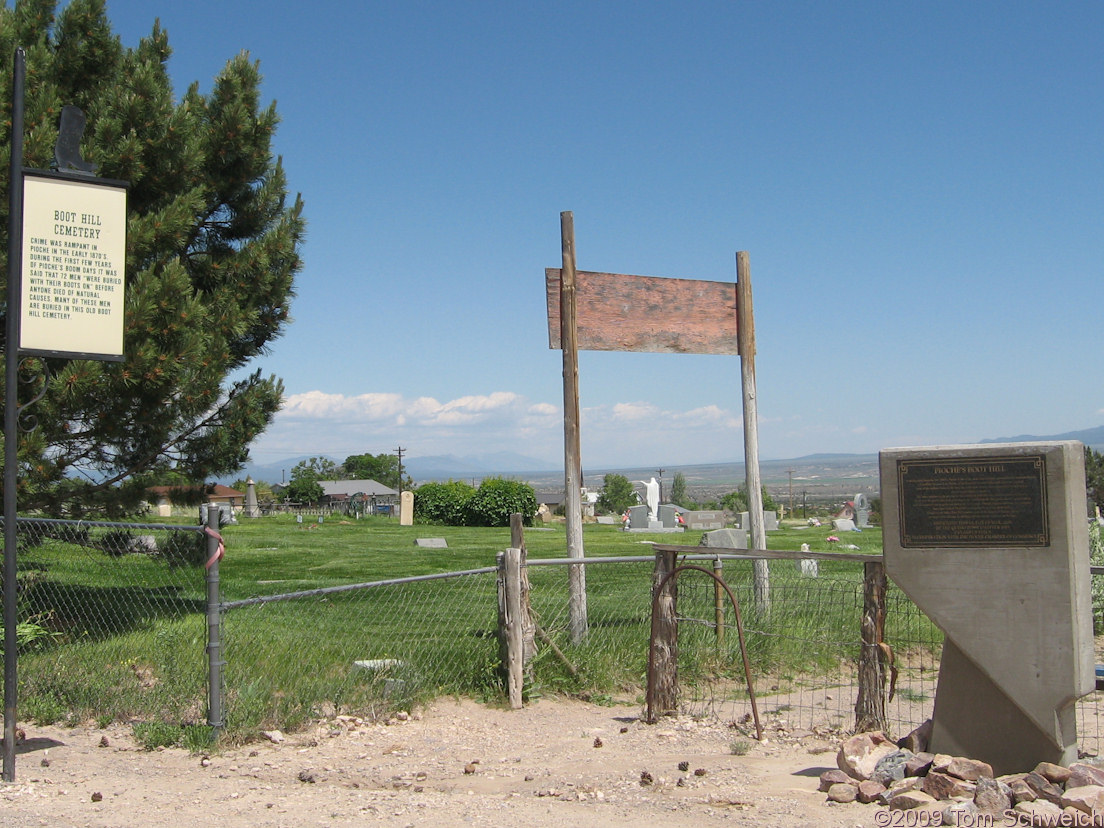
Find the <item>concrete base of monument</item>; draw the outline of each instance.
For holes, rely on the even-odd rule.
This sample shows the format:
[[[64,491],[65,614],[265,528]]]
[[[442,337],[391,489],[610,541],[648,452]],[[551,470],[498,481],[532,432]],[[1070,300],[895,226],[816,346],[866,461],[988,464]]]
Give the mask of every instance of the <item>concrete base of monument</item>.
[[[1078,759],[1075,708],[1075,699],[1053,713],[1053,729],[1048,732],[1029,717],[950,640],[946,639],[943,647],[933,720],[933,728],[929,751],[938,753],[975,758],[989,763],[998,775],[1032,770],[1040,761],[1067,766]]]

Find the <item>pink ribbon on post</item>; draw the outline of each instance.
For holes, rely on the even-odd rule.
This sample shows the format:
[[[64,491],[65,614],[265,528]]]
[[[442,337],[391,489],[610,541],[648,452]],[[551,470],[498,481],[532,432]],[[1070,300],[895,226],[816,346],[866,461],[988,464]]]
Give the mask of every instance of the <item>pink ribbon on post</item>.
[[[214,563],[222,559],[225,553],[225,548],[222,536],[217,532],[209,527],[204,526],[204,530],[207,535],[218,540],[218,547],[216,551],[207,561],[205,565],[205,569],[209,569]]]

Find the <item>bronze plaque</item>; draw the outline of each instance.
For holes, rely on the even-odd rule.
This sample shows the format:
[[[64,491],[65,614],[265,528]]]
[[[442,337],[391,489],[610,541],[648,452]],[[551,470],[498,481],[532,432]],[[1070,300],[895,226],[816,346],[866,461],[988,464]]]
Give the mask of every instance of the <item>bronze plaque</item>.
[[[1050,544],[1047,504],[1046,465],[1044,455],[1008,457],[1001,456],[899,460],[897,465],[901,547],[927,547],[1044,547]]]

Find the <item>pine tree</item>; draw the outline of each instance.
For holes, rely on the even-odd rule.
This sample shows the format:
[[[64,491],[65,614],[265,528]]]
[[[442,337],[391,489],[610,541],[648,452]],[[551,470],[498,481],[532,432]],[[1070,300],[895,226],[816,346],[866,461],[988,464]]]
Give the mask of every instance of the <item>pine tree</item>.
[[[271,154],[271,141],[278,119],[274,103],[261,108],[259,66],[244,52],[229,60],[205,96],[195,83],[176,101],[166,68],[171,53],[167,35],[158,22],[136,48],[124,48],[110,26],[103,0],[73,0],[58,15],[55,0],[23,0],[0,12],[0,108],[11,112],[11,56],[18,45],[26,51],[24,162],[30,168],[50,167],[62,105],[80,106],[87,118],[81,157],[98,165],[97,175],[129,182],[123,362],[52,359],[26,360],[28,384],[20,389],[21,403],[47,382],[47,394],[25,413],[35,416],[38,427],[19,436],[19,507],[53,514],[118,516],[131,511],[143,495],[142,479],[159,470],[171,470],[195,482],[239,470],[248,458],[248,445],[265,429],[280,406],[283,390],[280,379],[243,370],[279,336],[288,321],[304,228],[300,198],[288,205],[283,164]],[[8,181],[5,175],[0,194],[0,243],[7,252]],[[0,163],[6,171],[10,157],[11,117],[0,125]]]

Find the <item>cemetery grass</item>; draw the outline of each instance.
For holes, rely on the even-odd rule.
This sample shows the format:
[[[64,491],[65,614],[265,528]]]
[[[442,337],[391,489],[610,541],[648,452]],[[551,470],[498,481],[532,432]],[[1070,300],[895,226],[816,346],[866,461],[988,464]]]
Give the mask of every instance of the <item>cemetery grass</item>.
[[[226,739],[241,742],[263,729],[294,729],[317,717],[352,710],[382,715],[444,694],[501,700],[496,634],[496,576],[489,574],[344,593],[234,609],[224,614],[223,639],[226,668]],[[20,654],[20,716],[39,723],[135,721],[162,741],[176,734],[176,743],[201,748],[207,735],[205,573],[201,567],[175,571],[166,587],[165,564],[142,554],[89,562],[87,550],[52,541],[37,577],[52,584],[57,606],[36,608],[58,628]],[[509,530],[418,525],[403,528],[388,518],[296,523],[294,516],[273,516],[224,527],[227,552],[220,566],[222,601],[494,566],[496,553],[510,545]],[[651,563],[587,567],[589,638],[574,646],[567,635],[566,567],[531,567],[532,602],[543,632],[558,648],[538,645],[529,696],[562,692],[593,701],[640,701],[644,684],[650,605]],[[740,599],[754,673],[797,680],[855,656],[854,648],[809,648],[814,637],[840,643],[857,641],[862,598],[862,566],[845,562],[821,562],[818,580],[799,578],[795,561],[772,562],[772,605],[769,617],[754,612],[750,562],[728,562],[724,574]],[[712,581],[693,571],[680,578],[680,673],[689,685],[741,674],[734,628],[721,651],[716,643]],[[695,545],[700,534],[642,535],[603,525],[586,525],[584,536],[587,557],[651,556],[649,541]],[[798,549],[804,541],[815,551],[835,551],[827,529],[788,528],[770,534],[771,549]],[[563,524],[525,532],[529,559],[566,557]],[[394,660],[400,673],[369,675],[352,670],[352,659]],[[880,530],[855,534],[863,551],[881,551]],[[444,537],[448,548],[416,547],[414,539]],[[149,584],[137,603],[135,582]]]

